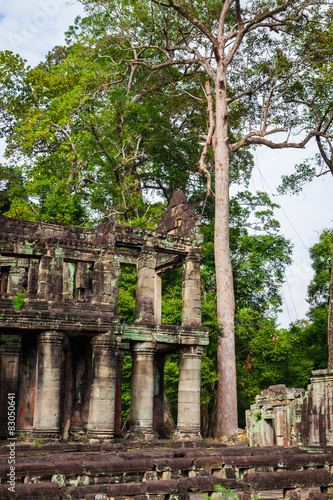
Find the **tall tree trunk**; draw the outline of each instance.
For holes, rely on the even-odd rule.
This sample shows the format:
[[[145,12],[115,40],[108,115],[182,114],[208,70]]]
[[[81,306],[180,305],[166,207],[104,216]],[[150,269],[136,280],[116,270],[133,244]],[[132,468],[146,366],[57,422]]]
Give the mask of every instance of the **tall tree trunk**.
[[[217,412],[215,432],[216,437],[235,434],[238,426],[237,417],[237,397],[234,324],[235,306],[233,283],[233,275],[230,256],[229,237],[229,164],[228,125],[227,93],[226,80],[226,70],[223,66],[217,70],[216,87],[216,122],[214,142],[215,168],[215,235],[214,239],[217,294],[217,317],[223,328],[223,337],[219,338],[217,353],[217,367],[219,375],[217,394]]]
[[[330,295],[329,310],[328,331],[328,368],[333,369],[333,256],[332,259],[332,265],[331,284]]]

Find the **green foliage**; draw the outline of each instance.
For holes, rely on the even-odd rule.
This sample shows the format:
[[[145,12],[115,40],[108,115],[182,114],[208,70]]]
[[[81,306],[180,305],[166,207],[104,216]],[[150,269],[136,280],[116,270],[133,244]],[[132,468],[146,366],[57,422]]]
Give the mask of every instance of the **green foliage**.
[[[312,261],[312,266],[315,274],[309,286],[308,291],[309,301],[311,308],[311,310],[315,308],[328,306],[329,302],[331,277],[333,234],[333,229],[325,229],[320,235],[319,242],[310,249],[310,257]]]
[[[124,317],[126,322],[131,322],[135,320],[135,300],[137,280],[137,273],[135,268],[127,266],[121,266],[120,274],[119,279],[119,290],[118,313],[119,315]]]
[[[162,324],[181,325],[182,323],[182,268],[172,270],[163,274],[162,275]]]
[[[232,500],[238,500],[238,496],[228,488],[226,488],[220,485],[214,485],[213,489],[215,493],[219,493],[219,497],[222,499],[227,500],[227,499]],[[211,498],[210,496],[205,494],[201,494],[200,497],[202,500],[206,500]]]
[[[4,165],[0,165],[0,215],[2,216],[9,211],[11,206],[15,201],[17,199],[25,196],[24,181],[22,177],[16,169]],[[24,201],[27,206],[28,210],[29,209],[27,200]]]
[[[236,318],[237,324],[236,328],[237,334],[236,341],[237,363],[238,393],[239,419],[241,425],[245,426],[244,412],[254,401],[255,396],[262,390],[272,385],[282,383],[290,387],[306,387],[310,377],[313,366],[313,362],[308,355],[307,346],[307,337],[300,328],[278,329],[275,318],[261,317],[258,312],[250,309],[242,309],[237,312]]]
[[[121,394],[122,402],[122,420],[124,426],[129,422],[130,414],[130,403],[131,383],[132,361],[131,354],[129,353],[125,353],[123,365],[122,376],[122,396]]]
[[[13,298],[13,304],[16,310],[20,310],[23,308],[25,299],[26,297],[26,293],[25,291],[23,292],[18,292]]]
[[[302,190],[305,183],[312,181],[315,175],[316,171],[315,167],[311,166],[311,160],[307,160],[301,164],[295,166],[295,173],[286,176],[282,176],[282,180],[281,184],[278,189],[279,194],[289,194],[287,193],[295,194],[299,194]]]
[[[165,366],[165,397],[173,418],[176,423],[177,421],[178,399],[178,390],[179,372],[179,368],[178,357],[175,353],[167,356]]]

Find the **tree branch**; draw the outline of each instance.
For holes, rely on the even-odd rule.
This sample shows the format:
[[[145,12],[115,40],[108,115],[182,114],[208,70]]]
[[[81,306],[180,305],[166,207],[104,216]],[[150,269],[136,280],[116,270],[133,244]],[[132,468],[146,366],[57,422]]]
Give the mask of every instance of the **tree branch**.
[[[155,4],[162,5],[166,7],[172,7],[184,17],[193,25],[197,27],[211,42],[212,44],[216,45],[218,41],[203,23],[202,23],[191,14],[188,10],[183,7],[175,0],[169,0],[169,5],[166,4],[158,0],[152,0]]]
[[[289,130],[284,128],[279,129],[275,129],[264,134],[257,132],[253,132],[245,136],[239,141],[235,143],[230,145],[230,152],[232,153],[238,150],[243,146],[250,145],[265,145],[272,149],[282,149],[287,148],[304,149],[306,145],[312,137],[325,136],[326,135],[317,130],[309,132],[307,136],[302,141],[298,143],[290,142],[287,140],[283,142],[276,143],[265,138],[267,135],[276,133],[281,132],[286,132]]]
[[[214,196],[214,194],[211,188],[211,175],[205,165],[205,159],[208,151],[208,147],[211,143],[213,135],[215,128],[215,122],[213,106],[213,102],[212,95],[210,87],[208,80],[205,85],[208,106],[209,122],[209,129],[204,147],[199,162],[199,170],[205,173],[207,180],[207,190],[208,196],[211,192]]]
[[[234,0],[226,0],[224,3],[221,13],[219,21],[218,30],[218,41],[222,41],[222,39],[224,35],[224,28],[226,17],[231,5],[232,4]]]

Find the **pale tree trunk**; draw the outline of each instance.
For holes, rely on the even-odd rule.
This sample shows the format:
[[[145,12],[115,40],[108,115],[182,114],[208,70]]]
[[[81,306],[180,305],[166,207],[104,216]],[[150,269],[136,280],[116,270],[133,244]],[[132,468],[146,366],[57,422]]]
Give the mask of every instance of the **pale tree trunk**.
[[[332,259],[332,267],[331,284],[330,295],[329,310],[328,331],[328,368],[333,369],[333,256]]]
[[[222,67],[217,69],[216,88],[216,124],[213,145],[215,160],[215,234],[214,241],[217,291],[217,318],[223,328],[223,337],[219,338],[217,354],[217,367],[219,375],[217,394],[217,408],[216,425],[214,435],[217,437],[234,434],[238,429],[237,412],[237,397],[234,324],[235,306],[233,282],[233,275],[230,256],[229,239],[229,157],[228,134],[228,117],[226,87],[226,69]]]

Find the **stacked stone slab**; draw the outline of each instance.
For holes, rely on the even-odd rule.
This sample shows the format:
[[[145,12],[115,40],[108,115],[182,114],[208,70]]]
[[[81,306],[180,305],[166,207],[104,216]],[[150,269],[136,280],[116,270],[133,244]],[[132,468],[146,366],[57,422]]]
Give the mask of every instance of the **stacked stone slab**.
[[[310,446],[333,446],[333,369],[313,371],[311,380],[306,391],[302,389],[290,389],[283,385],[270,386],[268,390],[263,391],[256,398],[255,404],[251,405],[251,409],[246,413],[248,435],[251,445],[272,446],[272,445],[285,446],[301,445]]]
[[[306,450],[295,447],[282,448],[266,447],[259,448],[228,446],[212,442],[194,441],[178,442],[173,441],[137,442],[124,441],[115,443],[94,443],[46,444],[40,447],[17,444],[18,460],[16,470],[16,498],[27,500],[31,499],[120,500],[138,499],[171,500],[201,500],[205,498],[231,498],[242,500],[257,498],[306,500],[311,490],[313,500],[327,500],[333,496],[333,456],[332,449]],[[8,470],[6,446],[0,446],[0,496],[2,500],[14,498],[6,483]],[[224,494],[216,492],[216,488],[224,489]]]
[[[208,345],[208,330],[201,327],[200,286],[200,262],[202,238],[193,206],[187,203],[183,192],[177,191],[156,230],[144,229],[107,223],[89,229],[48,222],[34,222],[0,218],[0,264],[1,268],[0,319],[0,396],[1,400],[0,421],[1,432],[5,435],[7,411],[6,399],[8,393],[16,394],[18,432],[49,438],[88,436],[92,439],[112,439],[121,430],[121,378],[124,353],[130,350],[133,364],[129,436],[154,437],[155,433],[164,436],[163,411],[163,388],[165,355],[178,352],[180,361],[178,424],[177,437],[188,438],[200,436],[200,378],[202,346]],[[179,326],[161,324],[161,274],[183,266],[183,325]],[[137,278],[135,322],[130,323],[118,316],[119,276],[122,264],[137,267]],[[20,293],[25,293],[23,305],[18,302]]]

